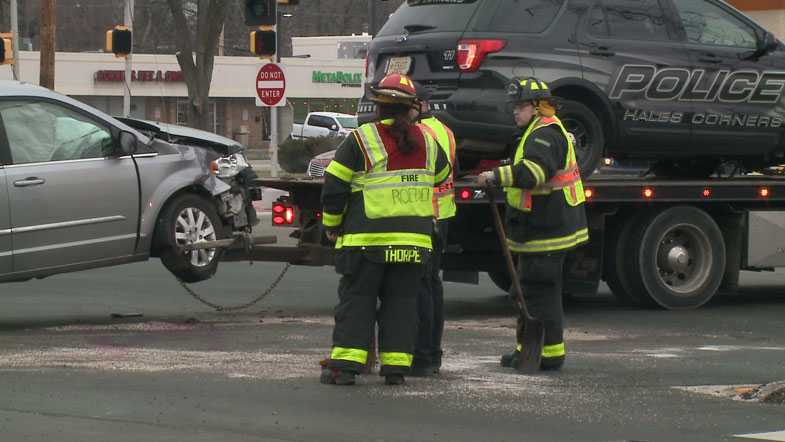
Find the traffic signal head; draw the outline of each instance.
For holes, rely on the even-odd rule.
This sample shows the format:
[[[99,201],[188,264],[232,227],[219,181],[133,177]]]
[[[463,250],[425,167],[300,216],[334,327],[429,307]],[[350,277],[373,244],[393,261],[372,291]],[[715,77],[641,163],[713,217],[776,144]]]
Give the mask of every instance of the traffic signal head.
[[[13,53],[13,43],[12,34],[8,33],[0,33],[0,65],[9,64],[14,64]]]
[[[276,31],[258,30],[250,33],[250,52],[260,57],[270,57],[276,54]]]
[[[114,53],[117,57],[124,57],[132,52],[132,32],[127,27],[118,25],[113,29],[106,32],[106,51]]]
[[[245,0],[245,24],[248,26],[272,25],[276,24],[277,4],[276,0]]]

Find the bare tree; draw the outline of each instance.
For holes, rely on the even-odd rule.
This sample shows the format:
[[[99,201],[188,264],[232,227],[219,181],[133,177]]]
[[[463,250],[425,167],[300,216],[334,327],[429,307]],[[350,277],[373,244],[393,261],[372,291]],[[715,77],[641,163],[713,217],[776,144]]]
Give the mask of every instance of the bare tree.
[[[177,49],[176,57],[183,72],[187,86],[189,97],[187,117],[190,126],[202,129],[209,130],[211,126],[209,118],[209,93],[219,36],[225,23],[228,0],[167,0],[174,20],[175,30],[175,42]]]

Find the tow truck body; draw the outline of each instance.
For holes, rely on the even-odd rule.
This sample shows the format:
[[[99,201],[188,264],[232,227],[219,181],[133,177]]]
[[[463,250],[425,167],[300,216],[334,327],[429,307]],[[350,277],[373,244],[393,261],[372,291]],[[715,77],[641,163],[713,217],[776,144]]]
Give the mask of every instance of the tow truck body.
[[[656,306],[669,309],[695,308],[710,300],[717,292],[736,289],[740,270],[766,271],[785,266],[785,176],[749,175],[722,178],[673,180],[629,174],[621,175],[594,174],[584,182],[591,241],[570,253],[565,268],[565,292],[573,294],[596,293],[603,279],[620,299],[643,306]],[[486,272],[500,288],[507,290],[510,284],[493,230],[485,191],[469,179],[457,179],[455,186],[457,215],[451,222],[448,245],[442,264],[445,281],[479,283],[479,272]],[[323,180],[319,178],[258,179],[256,185],[288,191],[288,195],[273,202],[273,226],[294,227],[293,236],[299,238],[299,245],[291,247],[257,247],[253,253],[254,260],[287,262],[297,265],[321,266],[332,264],[334,250],[324,236],[320,220],[320,197]],[[501,209],[505,201],[498,200]]]

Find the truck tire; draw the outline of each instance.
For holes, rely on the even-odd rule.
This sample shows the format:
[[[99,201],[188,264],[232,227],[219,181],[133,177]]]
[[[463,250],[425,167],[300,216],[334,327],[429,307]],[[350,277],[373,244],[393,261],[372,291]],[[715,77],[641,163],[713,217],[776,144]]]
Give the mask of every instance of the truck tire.
[[[599,166],[601,157],[604,151],[606,139],[600,119],[585,105],[579,102],[561,98],[558,114],[566,129],[574,135],[576,139],[575,151],[582,178],[590,176]]]
[[[200,282],[211,278],[216,272],[221,257],[223,253],[223,249],[211,249],[183,253],[180,249],[182,246],[196,242],[226,238],[223,225],[214,205],[204,198],[195,194],[182,194],[169,201],[159,216],[156,227],[154,244],[164,266],[179,279],[188,283]]]
[[[619,231],[618,235],[614,237],[606,233],[606,241],[604,263],[604,279],[614,295],[622,305],[641,306],[645,304],[641,299],[642,293],[639,288],[633,288],[630,276],[632,269],[627,266],[628,254],[635,251],[629,250],[630,238],[636,230],[640,228],[641,224],[647,222],[650,215],[647,211],[638,214],[622,218],[617,222],[609,225],[609,231]]]
[[[630,253],[628,263],[631,267],[631,289],[641,288],[648,298],[643,300],[665,309],[690,309],[699,307],[709,301],[717,292],[725,274],[726,252],[722,231],[712,217],[702,210],[688,206],[675,206],[667,209],[655,215],[635,231],[630,239],[630,247],[637,249],[637,253]]]

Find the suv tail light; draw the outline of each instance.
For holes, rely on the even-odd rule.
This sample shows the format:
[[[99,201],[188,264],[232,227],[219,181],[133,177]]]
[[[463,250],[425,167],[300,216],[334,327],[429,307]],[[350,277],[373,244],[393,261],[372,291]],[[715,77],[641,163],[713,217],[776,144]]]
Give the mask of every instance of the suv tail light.
[[[481,40],[459,40],[456,53],[456,61],[461,72],[474,72],[478,70],[484,59],[488,54],[500,51],[506,46],[506,40],[486,39]]]

